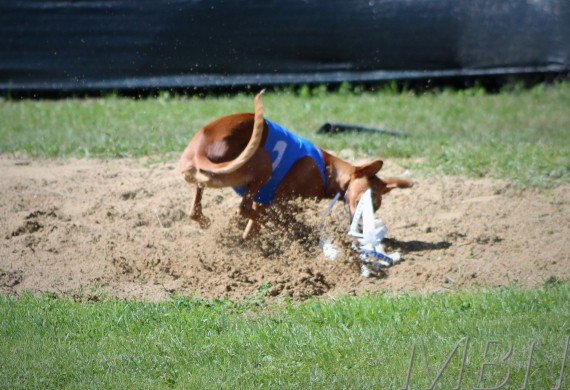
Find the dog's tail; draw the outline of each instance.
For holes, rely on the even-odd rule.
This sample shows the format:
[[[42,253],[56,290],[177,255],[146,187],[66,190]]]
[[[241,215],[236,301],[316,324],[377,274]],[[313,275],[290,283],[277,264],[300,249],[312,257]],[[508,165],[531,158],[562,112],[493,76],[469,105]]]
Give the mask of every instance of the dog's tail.
[[[251,158],[258,148],[261,142],[264,127],[263,106],[261,99],[262,94],[265,92],[265,88],[254,98],[254,106],[255,110],[254,119],[254,125],[252,135],[248,143],[245,148],[238,157],[231,161],[226,163],[218,164],[213,163],[208,160],[198,162],[199,168],[201,170],[217,174],[226,174],[234,172],[240,168]]]

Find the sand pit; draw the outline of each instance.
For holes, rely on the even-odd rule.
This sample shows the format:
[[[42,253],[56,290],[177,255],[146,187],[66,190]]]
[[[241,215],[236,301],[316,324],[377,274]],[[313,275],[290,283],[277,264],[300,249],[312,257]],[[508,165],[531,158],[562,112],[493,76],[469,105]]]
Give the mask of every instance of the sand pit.
[[[474,284],[496,286],[518,283],[527,286],[570,279],[570,188],[565,186],[545,191],[532,190],[518,191],[504,182],[445,177],[411,178],[417,182],[415,188],[388,193],[377,216],[386,221],[389,231],[384,245],[389,250],[402,252],[403,262],[369,278],[361,278],[356,258],[340,239],[335,243],[344,250],[339,259],[327,260],[317,248],[319,222],[329,202],[308,202],[294,231],[286,232],[265,229],[257,239],[245,242],[240,238],[245,222],[235,214],[240,198],[229,189],[204,191],[204,211],[214,222],[206,231],[187,218],[186,211],[190,204],[191,190],[176,171],[176,156],[172,161],[145,166],[145,160],[100,160],[22,161],[3,155],[0,159],[0,293],[19,294],[26,290],[36,293],[74,294],[98,286],[112,297],[141,299],[155,301],[165,299],[173,293],[211,298],[227,296],[234,300],[253,295],[264,282],[271,284],[270,295],[301,300],[311,296],[330,296],[382,291],[430,291],[465,288]],[[349,222],[340,202],[327,222],[327,230]],[[386,161],[383,175],[401,176],[403,171],[394,161]]]

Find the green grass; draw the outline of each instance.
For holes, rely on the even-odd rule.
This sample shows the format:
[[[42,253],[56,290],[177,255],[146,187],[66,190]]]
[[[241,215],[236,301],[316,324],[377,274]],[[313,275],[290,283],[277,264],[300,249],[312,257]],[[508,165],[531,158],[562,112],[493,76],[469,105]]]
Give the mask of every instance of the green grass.
[[[267,285],[258,295],[238,303],[225,300],[209,301],[179,297],[160,303],[106,300],[96,303],[44,296],[0,297],[0,388],[297,388],[372,388],[395,389],[404,387],[413,345],[417,345],[409,389],[427,389],[456,345],[460,345],[435,388],[449,389],[457,385],[466,338],[470,339],[460,388],[495,387],[511,372],[505,389],[523,388],[531,343],[536,343],[526,388],[556,388],[570,327],[570,283],[556,283],[532,290],[508,288],[447,294],[411,295],[373,295],[292,305],[284,302],[261,309]],[[345,87],[334,93],[326,93],[323,88],[273,91],[264,98],[266,117],[313,141],[318,146],[339,152],[347,147],[370,157],[396,158],[404,166],[422,174],[456,174],[507,179],[521,186],[552,186],[570,181],[570,82],[488,95],[479,89],[430,93],[419,96],[387,90],[371,93],[356,93]],[[56,101],[0,100],[0,152],[26,158],[80,157],[105,158],[148,156],[175,160],[196,130],[221,115],[252,110],[252,96],[208,97],[203,99],[163,98],[134,100],[124,98],[74,99]],[[345,134],[332,137],[314,134],[324,121],[344,122],[407,132],[408,138],[363,134]],[[570,386],[570,356],[565,366],[563,388]],[[478,382],[482,363],[499,363],[486,368],[482,383]],[[489,355],[484,356],[487,341],[502,341],[489,347]],[[431,372],[425,370],[422,340]],[[513,346],[513,354],[503,363],[510,342]]]
[[[409,92],[399,93],[388,89],[376,92],[355,93],[346,87],[329,94],[323,88],[273,91],[264,98],[266,117],[313,141],[316,145],[337,152],[347,147],[369,157],[402,158],[401,164],[423,174],[457,174],[472,177],[490,177],[510,180],[521,186],[539,186],[548,187],[570,182],[570,82],[553,85],[539,85],[531,89],[512,89],[496,94],[488,94],[480,89],[434,92],[416,96]],[[252,97],[241,94],[229,97],[186,98],[170,97],[137,100],[113,97],[98,99],[72,99],[56,101],[0,100],[0,151],[22,157],[94,157],[101,158],[150,156],[175,160],[197,130],[218,116],[253,110]],[[326,121],[350,123],[407,132],[408,138],[368,134],[345,134],[331,137],[314,133]]]
[[[285,303],[258,310],[254,302],[263,303],[262,296],[238,304],[227,300],[208,302],[198,299],[177,297],[161,303],[106,300],[95,303],[43,296],[0,297],[0,388],[117,388],[235,388],[360,388],[397,389],[405,386],[412,348],[415,342],[416,353],[410,379],[410,389],[424,389],[429,387],[455,346],[459,346],[442,375],[436,388],[449,389],[457,385],[466,338],[469,340],[460,388],[494,387],[510,374],[506,389],[520,389],[525,381],[531,344],[535,343],[528,379],[528,389],[554,388],[560,374],[567,339],[570,335],[570,284],[553,283],[534,290],[507,288],[450,294],[406,295],[372,295],[328,301],[311,301],[297,306]],[[570,386],[570,356],[565,366],[563,388]],[[482,363],[498,363],[486,367],[482,383],[478,382]],[[423,340],[431,374],[426,373],[422,344]],[[501,341],[490,345],[488,355],[484,357],[487,341]],[[503,362],[511,343],[513,347],[512,355]]]

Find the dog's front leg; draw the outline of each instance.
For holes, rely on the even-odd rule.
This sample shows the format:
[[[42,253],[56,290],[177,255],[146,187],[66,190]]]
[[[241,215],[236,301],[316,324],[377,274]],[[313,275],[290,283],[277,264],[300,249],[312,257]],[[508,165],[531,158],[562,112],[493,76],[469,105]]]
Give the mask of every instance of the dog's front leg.
[[[254,207],[254,200],[257,194],[261,188],[266,182],[257,180],[247,184],[243,198],[239,208],[239,212],[242,216],[254,221],[259,222],[263,224],[266,222],[261,211],[258,207]]]
[[[263,149],[258,149],[255,154],[248,162],[241,173],[242,177],[246,178],[244,194],[239,209],[239,214],[251,220],[250,229],[257,223],[265,224],[266,220],[263,205],[256,204],[254,200],[261,188],[270,180],[272,173],[272,167],[269,153]],[[248,235],[247,230],[244,233],[244,238]]]
[[[242,236],[243,239],[254,237],[258,234],[261,228],[261,224],[257,221],[253,219],[250,219],[246,227]],[[253,207],[258,213],[263,214],[265,219],[265,213],[268,206],[257,203],[253,203]]]
[[[203,192],[203,188],[198,183],[194,183],[193,199],[190,212],[189,213],[189,217],[193,220],[198,222],[201,228],[208,228],[210,225],[210,219],[203,215],[202,211],[201,202]]]

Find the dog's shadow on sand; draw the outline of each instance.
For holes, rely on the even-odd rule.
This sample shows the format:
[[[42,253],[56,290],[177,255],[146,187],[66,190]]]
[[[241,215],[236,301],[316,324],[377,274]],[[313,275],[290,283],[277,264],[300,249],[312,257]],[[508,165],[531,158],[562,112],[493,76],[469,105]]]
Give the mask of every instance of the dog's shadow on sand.
[[[386,238],[381,242],[393,250],[398,250],[404,253],[427,251],[446,249],[452,246],[451,242],[444,241],[436,242],[427,242],[415,240],[409,241],[402,241],[395,239],[390,238]]]

